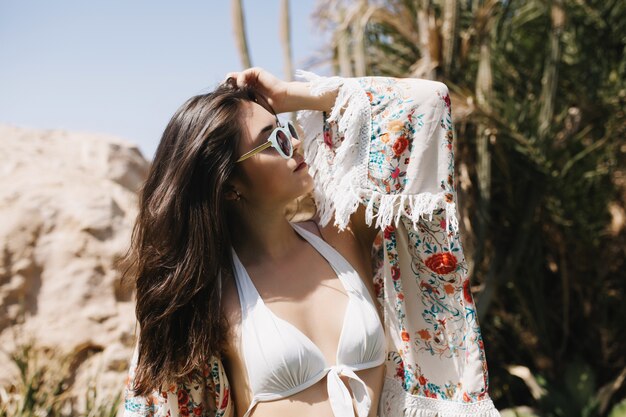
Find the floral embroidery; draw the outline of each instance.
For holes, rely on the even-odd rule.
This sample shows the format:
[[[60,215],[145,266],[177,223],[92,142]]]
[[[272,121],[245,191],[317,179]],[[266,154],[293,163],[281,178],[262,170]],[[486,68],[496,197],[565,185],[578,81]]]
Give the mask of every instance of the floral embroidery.
[[[465,301],[469,304],[473,304],[473,300],[470,288],[470,284],[469,279],[465,279],[463,283],[463,293]]]
[[[451,106],[451,102],[449,94],[445,94],[442,98],[444,101],[447,107],[450,108]]]
[[[124,417],[184,417],[201,416],[222,417],[226,416],[230,400],[230,396],[228,384],[221,362],[217,358],[213,358],[210,364],[180,380],[178,384],[171,385],[165,390],[156,390],[144,397],[134,396],[131,390],[136,368],[136,356],[132,357],[124,393]],[[224,389],[222,402],[218,406],[217,401],[221,394],[221,388]]]
[[[421,320],[406,322],[407,294],[403,292],[404,268],[400,262],[397,238],[398,227],[392,223],[381,232],[382,244],[376,254],[388,263],[390,278],[388,292],[389,304],[394,306],[400,340],[404,345],[390,357],[395,363],[395,376],[407,392],[432,398],[472,401],[486,398],[487,370],[482,349],[482,341],[469,286],[468,269],[458,237],[450,233],[448,242],[443,239],[447,226],[444,208],[433,210],[432,219],[421,220],[416,231],[406,218],[402,218],[403,227],[408,233],[408,247],[411,257],[411,270],[405,272],[415,277],[419,292],[416,303],[421,309]],[[367,178],[372,188],[386,194],[402,193],[406,185],[406,176],[414,138],[425,125],[424,114],[411,98],[403,97],[402,89],[387,79],[382,81],[384,86],[362,78],[360,82],[372,106],[372,116]],[[429,377],[414,363],[424,355],[461,360],[464,356],[478,349],[480,354],[485,377],[485,386],[473,392],[465,389],[460,381],[455,381],[452,374],[445,379]],[[439,95],[441,105],[446,107],[439,124],[445,131],[443,146],[449,155],[448,166],[453,173],[453,131],[449,94]],[[454,178],[450,173],[440,185],[446,202],[454,202]],[[384,290],[382,271],[377,271],[375,279],[377,295]],[[401,359],[405,355],[412,355],[409,363]],[[382,260],[375,264],[382,270]],[[464,310],[455,306],[464,304]]]
[[[438,274],[443,275],[451,273],[455,270],[457,265],[457,261],[453,254],[449,252],[443,252],[434,254],[427,258],[424,262],[431,270]]]
[[[408,147],[409,142],[405,136],[401,136],[396,139],[396,140],[392,148],[395,156],[399,156],[403,154],[404,150]],[[398,166],[396,169],[399,170]]]
[[[385,193],[395,193],[404,189],[406,184],[406,168],[411,160],[404,155],[409,154],[412,148],[411,140],[415,135],[416,131],[424,125],[423,120],[424,114],[415,114],[416,109],[412,108],[415,104],[411,98],[402,98],[397,89],[390,80],[388,87],[384,89],[385,94],[381,93],[381,89],[369,83],[364,79],[360,79],[361,84],[371,101],[376,98],[376,106],[372,108],[372,123],[368,170],[368,179],[373,183],[374,187],[381,190]],[[376,109],[385,108],[391,105],[394,109],[393,113],[383,112]]]
[[[409,333],[407,331],[403,330],[401,333],[402,340],[405,341],[409,341],[410,339]]]
[[[330,148],[334,147],[333,146],[331,128],[329,123],[327,120],[328,116],[325,111],[324,113],[323,111],[323,135],[324,143]]]

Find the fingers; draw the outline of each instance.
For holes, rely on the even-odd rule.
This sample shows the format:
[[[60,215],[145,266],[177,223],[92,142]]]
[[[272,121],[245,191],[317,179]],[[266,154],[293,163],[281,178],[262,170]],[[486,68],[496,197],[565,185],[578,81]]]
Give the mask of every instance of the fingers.
[[[236,81],[237,79],[237,84],[239,87],[243,87],[248,84],[253,84],[256,79],[256,74],[255,76],[254,68],[250,68],[238,73],[237,74]]]
[[[236,85],[237,81],[237,73],[233,72],[228,72],[223,82],[221,83],[225,84],[228,83],[232,85]]]
[[[262,69],[258,67],[252,67],[240,72],[231,72],[227,73],[224,82],[228,82],[229,77],[233,79],[238,87],[242,87],[248,84],[255,84],[257,81],[259,76]]]

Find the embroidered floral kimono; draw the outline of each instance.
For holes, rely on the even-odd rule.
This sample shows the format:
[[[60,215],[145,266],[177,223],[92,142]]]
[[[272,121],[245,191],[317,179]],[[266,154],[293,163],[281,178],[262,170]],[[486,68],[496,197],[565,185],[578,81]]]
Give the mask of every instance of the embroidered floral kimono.
[[[311,72],[296,70],[296,77],[310,82],[311,92],[316,95],[339,87],[337,99],[331,113],[307,110],[297,112],[298,121],[303,130],[304,156],[315,183],[314,196],[322,225],[326,225],[333,216],[339,229],[348,226],[351,214],[364,204],[366,221],[381,229],[372,249],[376,296],[383,307],[388,349],[385,380],[378,408],[378,417],[453,417],[462,416],[493,417],[500,416],[488,394],[488,370],[476,310],[470,288],[467,263],[464,257],[458,225],[454,176],[453,129],[449,94],[445,84],[431,80],[387,77],[321,77]],[[188,379],[144,399],[130,396],[137,351],[132,359],[125,392],[125,416],[234,416],[228,381],[221,361],[216,358]]]

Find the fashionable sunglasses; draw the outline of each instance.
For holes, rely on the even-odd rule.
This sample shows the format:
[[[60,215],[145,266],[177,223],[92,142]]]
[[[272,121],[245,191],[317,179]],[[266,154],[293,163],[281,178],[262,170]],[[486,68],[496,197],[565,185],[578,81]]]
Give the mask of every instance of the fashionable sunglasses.
[[[293,153],[293,147],[292,138],[299,139],[298,134],[294,125],[289,119],[282,127],[280,122],[274,111],[266,100],[267,104],[276,118],[277,127],[271,133],[267,141],[242,155],[236,162],[240,162],[271,146],[274,147],[283,158],[288,159],[292,157]]]

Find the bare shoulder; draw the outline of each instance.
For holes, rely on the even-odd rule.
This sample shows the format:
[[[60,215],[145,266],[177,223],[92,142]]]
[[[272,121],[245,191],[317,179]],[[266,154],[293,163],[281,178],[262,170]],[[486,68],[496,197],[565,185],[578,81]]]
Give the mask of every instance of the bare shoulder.
[[[316,217],[306,221],[298,222],[297,224],[320,237],[344,255],[343,251],[356,252],[361,252],[361,255],[364,255],[360,249],[360,245],[358,240],[352,229],[350,223],[343,231],[334,225],[334,218],[332,218],[326,225],[322,226],[319,223],[319,218]]]

